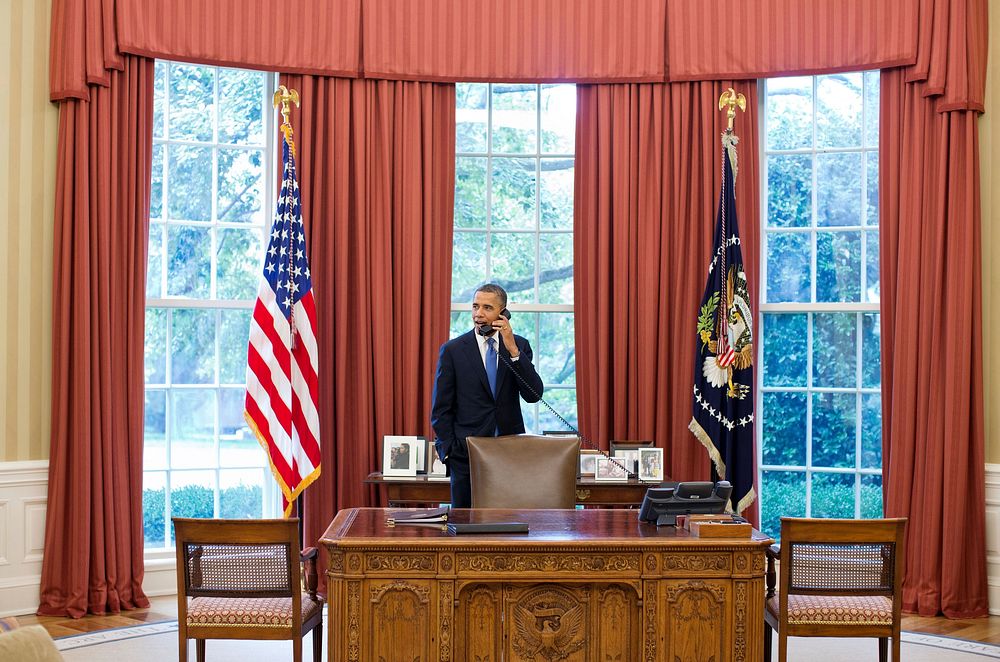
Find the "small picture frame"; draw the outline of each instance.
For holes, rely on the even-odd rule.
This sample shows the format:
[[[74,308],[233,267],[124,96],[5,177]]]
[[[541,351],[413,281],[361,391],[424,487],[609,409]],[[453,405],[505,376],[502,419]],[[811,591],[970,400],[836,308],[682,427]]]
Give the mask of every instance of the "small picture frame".
[[[641,448],[638,452],[638,476],[639,480],[648,481],[655,481],[662,482],[664,474],[663,469],[663,448]]]
[[[428,457],[430,458],[430,467],[428,473],[428,480],[448,480],[447,468],[443,461],[438,456],[432,445],[431,445]]]
[[[622,457],[633,461],[631,465],[627,464],[633,476],[637,471],[638,454],[637,451],[642,448],[648,448],[653,447],[653,440],[610,440],[610,457]],[[631,451],[635,453],[629,453],[619,454],[627,451]]]
[[[595,481],[604,482],[628,482],[628,473],[625,468],[621,466],[621,462],[614,459],[607,458],[602,456],[596,459],[596,466]]]
[[[579,461],[578,476],[592,478],[596,475],[596,460],[603,456],[598,450],[588,449],[580,449]]]
[[[427,458],[429,457],[428,450],[428,443],[426,437],[418,436],[414,438],[418,440],[416,447],[417,451],[416,464],[416,472],[419,476],[427,473]],[[429,450],[433,453],[433,447]]]
[[[426,442],[416,436],[407,436],[385,435],[383,446],[383,476],[416,476],[417,466],[418,446]]]
[[[628,449],[616,448],[612,455],[612,457],[621,461],[628,470],[631,475],[635,474],[637,470],[636,468],[639,456],[639,449]]]

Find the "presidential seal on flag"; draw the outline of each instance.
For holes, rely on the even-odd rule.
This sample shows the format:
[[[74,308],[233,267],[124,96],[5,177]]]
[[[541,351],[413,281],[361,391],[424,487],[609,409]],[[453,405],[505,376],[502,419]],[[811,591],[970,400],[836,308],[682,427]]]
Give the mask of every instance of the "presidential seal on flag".
[[[747,277],[743,261],[737,221],[734,189],[737,170],[736,147],[738,140],[731,127],[722,134],[723,176],[711,259],[709,263],[708,277],[697,319],[697,353],[694,370],[693,411],[689,429],[707,450],[718,478],[732,483],[732,510],[740,513],[755,501],[754,479],[753,354],[752,314]]]

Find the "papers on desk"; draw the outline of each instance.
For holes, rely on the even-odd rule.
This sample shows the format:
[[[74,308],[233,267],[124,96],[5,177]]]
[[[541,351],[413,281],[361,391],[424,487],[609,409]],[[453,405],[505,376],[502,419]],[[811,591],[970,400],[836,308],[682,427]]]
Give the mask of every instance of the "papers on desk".
[[[386,522],[386,526],[392,526],[404,524],[426,524],[435,523],[442,524],[448,521],[449,507],[441,507],[440,508],[424,509],[397,509],[391,510],[387,513]]]

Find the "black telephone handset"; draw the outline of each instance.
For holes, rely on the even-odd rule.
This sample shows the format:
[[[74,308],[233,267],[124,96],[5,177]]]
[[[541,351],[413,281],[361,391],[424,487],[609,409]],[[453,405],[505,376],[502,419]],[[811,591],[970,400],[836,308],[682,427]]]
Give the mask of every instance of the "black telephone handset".
[[[491,334],[496,329],[490,324],[483,324],[478,327],[477,332],[483,336],[487,336]],[[499,315],[509,320],[512,317],[510,312],[506,307],[500,311]]]

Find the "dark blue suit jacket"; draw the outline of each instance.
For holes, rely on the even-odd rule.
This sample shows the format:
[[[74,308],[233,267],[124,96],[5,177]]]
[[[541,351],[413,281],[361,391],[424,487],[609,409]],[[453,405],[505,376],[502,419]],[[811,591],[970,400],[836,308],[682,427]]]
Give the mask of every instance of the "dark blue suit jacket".
[[[544,386],[532,363],[532,353],[529,342],[525,338],[515,335],[515,341],[519,351],[519,361],[509,363],[509,354],[497,331],[498,350],[497,397],[491,393],[482,357],[474,330],[449,341],[441,347],[434,387],[431,420],[435,433],[435,445],[438,455],[450,465],[456,462],[467,463],[466,436],[494,436],[497,431],[502,435],[516,434],[525,432],[519,397],[532,404],[540,399]],[[511,374],[511,365],[525,381]]]

